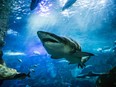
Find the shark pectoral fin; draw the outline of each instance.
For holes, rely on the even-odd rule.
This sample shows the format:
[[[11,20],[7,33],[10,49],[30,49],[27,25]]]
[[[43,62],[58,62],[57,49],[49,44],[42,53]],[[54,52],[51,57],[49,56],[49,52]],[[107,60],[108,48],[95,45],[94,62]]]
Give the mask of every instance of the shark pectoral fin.
[[[83,52],[77,51],[76,54],[78,57],[83,57],[90,56],[94,56],[94,54],[86,52]]]
[[[82,57],[81,62],[84,63],[89,60],[90,56],[85,56],[87,57]]]
[[[76,64],[81,62],[81,57],[71,57],[69,58],[65,58],[69,63],[70,64]]]
[[[78,65],[78,69],[80,66],[80,68],[84,68],[86,65],[83,63],[79,63]]]

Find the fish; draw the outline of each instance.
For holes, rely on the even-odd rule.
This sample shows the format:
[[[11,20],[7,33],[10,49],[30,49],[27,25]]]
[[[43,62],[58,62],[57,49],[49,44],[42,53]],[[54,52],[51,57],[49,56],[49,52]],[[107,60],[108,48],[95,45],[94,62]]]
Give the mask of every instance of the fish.
[[[96,87],[116,87],[116,66],[114,66],[109,72],[98,77],[96,81]]]
[[[89,73],[85,74],[81,74],[76,77],[79,78],[87,78],[94,77],[98,76],[105,75],[105,73],[95,73],[91,71]]]
[[[49,54],[50,54],[52,59],[59,59],[64,58],[69,61],[69,64],[74,64],[78,63],[78,67],[84,68],[82,67],[86,65],[83,64],[92,56],[94,56],[94,54],[86,52],[82,52],[81,49],[80,45],[74,40],[73,39],[60,36],[54,34],[49,32],[42,31],[38,31],[37,34],[44,47],[48,53]],[[85,57],[84,59],[82,58]]]
[[[35,70],[34,69],[30,69],[30,72],[35,72]]]
[[[33,67],[38,67],[38,64],[34,64],[36,65],[33,65]]]
[[[71,7],[77,0],[67,0],[67,1],[63,7],[62,6],[62,11],[63,11]]]
[[[30,10],[34,10],[42,0],[31,0],[30,9]]]
[[[22,63],[22,60],[20,59],[17,60],[21,63]]]

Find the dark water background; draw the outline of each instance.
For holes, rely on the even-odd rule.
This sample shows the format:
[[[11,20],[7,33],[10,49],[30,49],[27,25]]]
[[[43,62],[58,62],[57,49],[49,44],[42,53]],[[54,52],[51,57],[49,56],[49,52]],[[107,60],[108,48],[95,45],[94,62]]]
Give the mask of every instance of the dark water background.
[[[19,72],[23,72],[28,73],[30,69],[31,71],[31,78],[27,78],[23,80],[13,80],[5,81],[2,87],[95,87],[96,76],[95,78],[85,79],[78,79],[75,77],[81,73],[86,73],[90,71],[99,72],[107,72],[113,67],[116,65],[116,46],[114,42],[115,42],[116,38],[116,1],[114,0],[77,0],[72,7],[71,6],[68,10],[62,11],[62,7],[66,1],[67,0],[43,0],[42,2],[35,10],[31,11],[29,7],[31,0],[16,0],[12,7],[13,7],[12,11],[9,17],[9,29],[7,33],[7,35],[5,39],[6,43],[5,47],[3,48],[4,52],[4,61],[5,59],[7,65],[10,67],[17,69]],[[83,51],[94,53],[97,56],[91,57],[91,58],[86,64],[86,68],[82,69],[78,68],[77,65],[68,65],[67,61],[63,60],[64,59],[58,60],[54,60],[50,58],[50,55],[48,55],[37,36],[37,31],[40,30],[51,32],[61,36],[64,36],[72,38],[77,41],[80,45]]]

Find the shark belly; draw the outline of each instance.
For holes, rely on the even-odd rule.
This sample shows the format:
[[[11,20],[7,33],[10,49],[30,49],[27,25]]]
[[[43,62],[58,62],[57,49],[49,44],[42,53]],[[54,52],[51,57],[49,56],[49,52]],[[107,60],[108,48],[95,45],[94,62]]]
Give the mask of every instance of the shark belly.
[[[71,49],[69,46],[59,43],[58,43],[44,42],[46,43],[43,44],[45,48],[48,53],[49,54],[53,57],[58,58],[66,58],[68,56],[69,58]],[[71,54],[71,56],[72,56],[72,55]]]
[[[78,57],[74,55],[68,55],[70,56],[66,56],[65,59],[69,61],[69,64],[76,64],[77,62],[77,64],[81,63],[81,57]]]
[[[62,45],[57,44],[55,45],[56,44],[52,45],[51,43],[44,43],[44,46],[45,48],[48,53],[49,54],[53,57],[58,58],[63,58],[66,54],[64,51],[64,46]]]

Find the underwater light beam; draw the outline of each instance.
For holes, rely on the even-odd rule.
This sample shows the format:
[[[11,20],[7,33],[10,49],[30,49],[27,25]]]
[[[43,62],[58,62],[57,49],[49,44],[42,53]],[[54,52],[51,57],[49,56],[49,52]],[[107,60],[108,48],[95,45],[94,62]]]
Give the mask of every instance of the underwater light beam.
[[[83,35],[81,39],[80,36],[76,34],[75,38],[80,41],[84,39],[87,39],[87,37],[89,37],[88,33],[94,34],[96,33],[92,31],[94,30],[103,29],[103,25],[102,24],[109,19],[107,15],[108,14],[109,14],[111,8],[107,7],[109,6],[113,6],[113,3],[111,1],[107,0],[77,0],[77,2],[70,8],[65,11],[61,12],[61,9],[49,9],[49,4],[45,5],[47,4],[40,5],[40,12],[39,10],[35,10],[32,15],[31,13],[29,20],[28,18],[28,23],[27,28],[30,30],[26,32],[28,33],[27,38],[28,39],[34,36],[35,37],[38,30],[50,31],[54,31],[54,32],[58,31],[59,32],[68,36],[70,32],[70,31],[75,34],[75,32],[82,33],[86,33],[86,35]],[[65,5],[66,1],[66,0],[60,0],[59,6],[63,6],[63,2]],[[73,37],[74,35],[72,34],[69,36]],[[55,28],[56,30],[56,31],[54,30]],[[70,30],[73,29],[73,31]],[[54,5],[53,2],[52,4]],[[84,43],[86,42],[81,42]],[[88,31],[89,29],[89,33]]]

